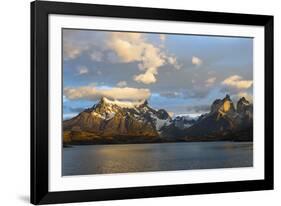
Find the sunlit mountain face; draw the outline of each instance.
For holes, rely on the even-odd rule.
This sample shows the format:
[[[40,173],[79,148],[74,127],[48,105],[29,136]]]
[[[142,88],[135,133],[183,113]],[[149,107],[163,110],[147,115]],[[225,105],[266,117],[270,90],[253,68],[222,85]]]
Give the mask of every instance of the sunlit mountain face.
[[[142,101],[134,102],[111,100],[103,96],[98,103],[80,113],[76,116],[63,122],[64,140],[64,144],[79,143],[103,144],[106,143],[141,143],[189,141],[193,140],[200,141],[228,140],[241,141],[252,141],[253,115],[253,105],[243,97],[238,102],[236,107],[228,94],[222,99],[217,99],[210,105],[211,111],[194,118],[188,115],[172,117],[163,109],[153,109],[146,100]]]

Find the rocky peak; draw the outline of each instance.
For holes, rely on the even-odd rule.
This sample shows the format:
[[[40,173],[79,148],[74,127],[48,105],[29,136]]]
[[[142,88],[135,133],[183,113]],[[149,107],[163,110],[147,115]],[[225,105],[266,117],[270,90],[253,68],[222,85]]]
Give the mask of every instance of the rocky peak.
[[[237,103],[237,112],[241,114],[244,114],[248,112],[252,112],[252,105],[248,100],[247,101],[245,97],[242,97],[242,99],[241,97]]]
[[[93,106],[90,110],[90,111],[94,111],[102,113],[106,111],[106,109],[108,106],[106,102],[106,98],[104,97],[102,97],[98,103],[94,105]]]
[[[140,136],[145,136],[154,137],[159,136],[159,132],[161,128],[171,123],[171,119],[168,114],[164,109],[156,110],[150,107],[149,106],[147,100],[139,101],[127,101],[111,100],[103,96],[100,101],[91,108],[86,110],[75,117],[72,120],[64,122],[64,130],[72,131],[77,128],[82,131],[89,132],[99,136],[131,136],[135,137]]]
[[[102,104],[106,104],[106,100],[108,100],[104,97],[101,98],[99,103]]]
[[[147,106],[148,105],[148,101],[146,100],[144,100],[142,104],[139,106]]]
[[[244,97],[242,97],[242,99],[241,97],[237,103],[237,106],[239,103],[239,105],[243,104],[244,105],[250,105],[250,102]]]
[[[242,97],[242,99],[241,97],[239,101],[247,101],[248,102],[245,97]]]
[[[230,96],[229,94],[226,94],[225,98],[222,100],[224,100],[227,101],[225,100],[231,101]]]
[[[127,143],[127,141],[136,141],[134,142],[150,141],[154,138],[166,138],[170,141],[174,138],[204,137],[208,138],[216,138],[222,134],[225,139],[225,134],[229,134],[232,132],[246,130],[250,132],[253,124],[253,105],[243,96],[237,103],[237,109],[235,110],[233,103],[229,95],[226,95],[224,98],[215,100],[211,106],[211,112],[205,114],[195,119],[185,116],[179,116],[172,120],[169,114],[163,109],[156,110],[150,107],[147,101],[130,102],[113,100],[103,97],[98,103],[91,108],[85,110],[72,119],[63,121],[64,135],[64,141],[74,141],[100,141],[102,144],[105,141]],[[124,137],[124,141],[119,139]]]
[[[218,109],[220,105],[222,100],[221,99],[217,99],[212,103],[211,108],[211,112],[214,112],[218,110],[216,109]]]
[[[216,99],[213,103],[211,107],[211,112],[218,112],[224,114],[228,112],[234,112],[235,110],[234,105],[229,95],[228,94],[222,99]]]
[[[171,119],[171,118],[167,112],[165,111],[167,110],[161,109],[157,111],[157,117],[161,119]]]
[[[228,94],[225,98],[224,98],[222,107],[219,109],[223,111],[221,112],[231,112],[235,111],[234,105],[232,101],[229,96]]]

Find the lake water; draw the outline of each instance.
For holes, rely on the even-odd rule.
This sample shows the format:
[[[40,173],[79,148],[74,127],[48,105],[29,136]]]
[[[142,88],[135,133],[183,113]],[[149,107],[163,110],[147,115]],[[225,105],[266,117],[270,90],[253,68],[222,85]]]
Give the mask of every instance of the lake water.
[[[67,148],[63,148],[63,175],[79,175],[94,174],[117,173],[139,172],[158,171],[184,170],[199,169],[223,168],[244,167],[249,167],[253,166],[253,146],[252,142],[180,142],[178,143],[141,144],[104,145],[88,145],[74,146]]]

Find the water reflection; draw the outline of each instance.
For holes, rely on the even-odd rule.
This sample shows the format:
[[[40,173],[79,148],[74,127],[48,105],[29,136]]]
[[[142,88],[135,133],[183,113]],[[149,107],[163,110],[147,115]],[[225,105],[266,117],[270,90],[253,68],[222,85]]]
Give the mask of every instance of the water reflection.
[[[75,175],[94,174],[117,173],[137,172],[156,171],[183,170],[194,169],[226,168],[235,167],[248,167],[253,165],[253,147],[252,143],[246,142],[241,143],[235,142],[197,142],[195,143],[171,143],[149,144],[100,145],[75,146],[63,149],[63,175]]]

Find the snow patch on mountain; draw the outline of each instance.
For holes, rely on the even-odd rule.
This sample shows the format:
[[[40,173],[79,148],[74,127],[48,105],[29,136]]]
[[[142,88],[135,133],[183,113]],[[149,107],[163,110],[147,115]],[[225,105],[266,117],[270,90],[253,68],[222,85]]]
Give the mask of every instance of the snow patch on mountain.
[[[185,129],[190,127],[198,120],[199,116],[197,115],[192,117],[192,116],[189,115],[191,114],[183,114],[176,116],[173,120],[173,125],[174,123],[175,127],[182,129]]]
[[[107,104],[112,105],[116,105],[122,108],[133,108],[141,106],[143,103],[144,105],[145,100],[136,102],[126,101],[112,100],[106,99],[108,98],[103,97],[103,101]]]
[[[160,119],[156,117],[155,120],[156,120],[155,123],[156,128],[158,132],[165,126],[169,126],[171,123],[172,122],[168,119]]]
[[[103,119],[107,118],[105,116],[100,114],[96,112],[92,112],[91,114],[93,117],[97,117]]]

